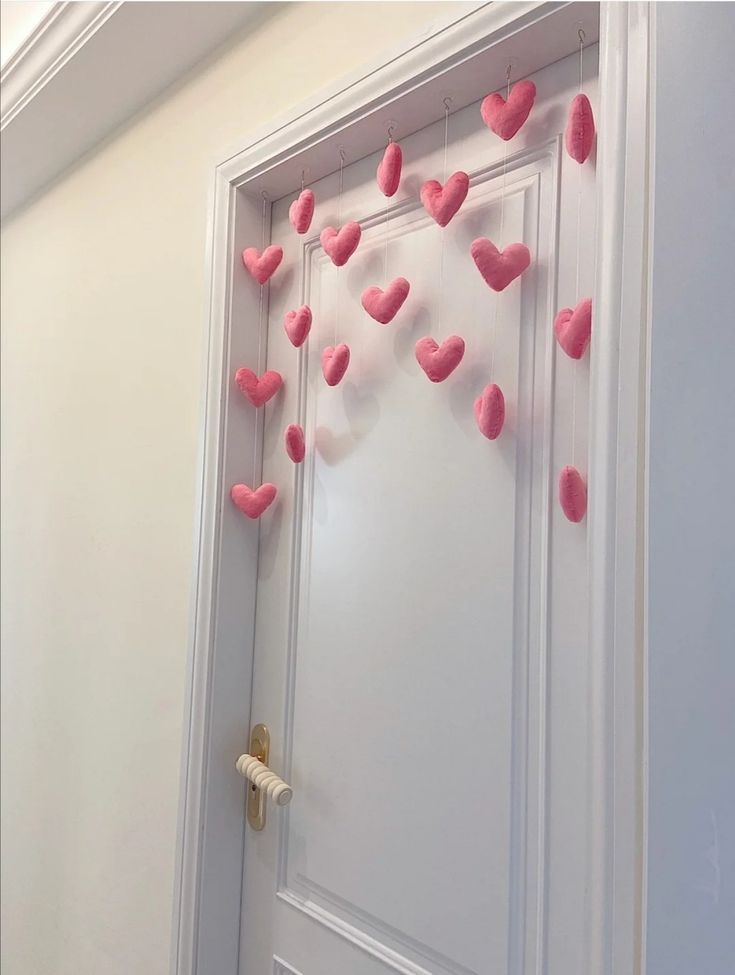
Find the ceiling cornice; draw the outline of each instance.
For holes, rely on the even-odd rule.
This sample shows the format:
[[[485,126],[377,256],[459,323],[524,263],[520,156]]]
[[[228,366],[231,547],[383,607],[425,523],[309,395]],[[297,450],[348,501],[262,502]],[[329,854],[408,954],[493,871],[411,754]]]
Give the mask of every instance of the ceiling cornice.
[[[86,0],[56,3],[4,66],[0,75],[0,130],[2,134],[2,217],[10,214],[221,43],[257,16],[265,4],[252,2],[131,2]]]

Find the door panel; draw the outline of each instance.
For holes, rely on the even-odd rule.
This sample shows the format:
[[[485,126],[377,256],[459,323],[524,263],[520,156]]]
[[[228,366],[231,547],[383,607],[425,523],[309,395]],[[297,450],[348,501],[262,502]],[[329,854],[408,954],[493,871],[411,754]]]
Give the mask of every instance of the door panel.
[[[578,246],[577,203],[581,199],[580,240],[594,239],[594,169],[577,167],[563,152],[560,136],[579,75],[575,56],[534,75],[539,92],[531,120],[507,147],[481,124],[478,103],[451,116],[447,174],[465,168],[472,184],[463,209],[443,231],[427,217],[417,197],[423,180],[443,177],[443,121],[401,139],[405,172],[397,196],[386,202],[374,182],[379,153],[345,166],[341,202],[337,172],[313,185],[317,203],[311,234],[298,238],[286,220],[292,196],[272,206],[272,239],[284,245],[284,266],[270,286],[267,366],[284,374],[285,387],[266,409],[263,478],[279,485],[279,500],[261,521],[252,717],[272,729],[270,765],[292,784],[295,798],[286,810],[269,809],[266,830],[247,833],[242,958],[242,975],[295,972],[299,975],[356,975],[530,972],[544,950],[549,973],[583,974],[578,954],[584,918],[584,828],[586,813],[586,532],[562,517],[554,489],[559,468],[573,459],[584,470],[588,365],[558,358],[551,328],[555,310],[591,292],[592,249]],[[468,253],[476,236],[529,245],[533,266],[500,296],[485,286]],[[417,365],[413,345],[426,333],[440,340],[454,333],[464,336],[467,354],[444,384],[430,384]],[[374,323],[359,305],[362,290],[402,274],[412,283],[408,300],[389,326]],[[506,426],[497,442],[485,441],[475,426],[472,403],[491,377],[506,397]],[[319,229],[355,219],[363,226],[362,242],[345,268],[334,268],[318,242]],[[340,386],[329,388],[321,377],[320,350],[337,341],[351,346],[351,364]],[[284,314],[303,303],[311,305],[315,322],[304,350],[294,350],[282,329]],[[282,432],[289,422],[303,422],[308,447],[305,463],[295,467],[283,451]],[[588,51],[585,88],[594,100],[596,48]]]

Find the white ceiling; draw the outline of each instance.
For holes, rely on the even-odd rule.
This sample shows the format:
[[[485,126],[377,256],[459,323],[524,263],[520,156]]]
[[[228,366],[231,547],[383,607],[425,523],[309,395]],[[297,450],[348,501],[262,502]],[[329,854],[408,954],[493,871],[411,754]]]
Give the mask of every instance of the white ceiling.
[[[22,45],[52,8],[54,4],[53,0],[46,2],[31,0],[0,0],[0,66],[4,68],[9,59]]]

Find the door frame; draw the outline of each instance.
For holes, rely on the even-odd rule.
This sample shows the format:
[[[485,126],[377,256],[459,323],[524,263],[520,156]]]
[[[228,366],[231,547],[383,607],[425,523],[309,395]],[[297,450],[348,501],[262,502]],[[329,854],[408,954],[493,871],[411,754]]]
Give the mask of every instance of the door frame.
[[[246,523],[228,504],[227,468],[236,455],[238,475],[252,484],[260,467],[256,444],[262,433],[262,411],[233,410],[230,405],[232,363],[258,360],[260,337],[257,321],[258,289],[239,272],[239,243],[260,238],[262,191],[274,200],[299,187],[302,168],[308,164],[310,183],[334,170],[340,144],[349,145],[351,161],[382,147],[389,117],[411,117],[412,132],[443,116],[442,95],[453,95],[456,110],[473,101],[479,64],[486,92],[502,87],[507,56],[516,57],[521,77],[575,50],[577,23],[589,23],[593,3],[521,2],[459,5],[452,15],[242,143],[215,166],[211,185],[207,265],[209,295],[192,626],[182,757],[171,963],[172,975],[237,975],[239,968],[244,822],[244,784],[233,767],[248,738],[259,525]],[[600,975],[643,972],[645,812],[644,484],[650,150],[652,122],[650,71],[652,42],[649,4],[604,2],[599,5],[598,191],[595,337],[591,347],[591,375],[588,538],[590,586],[589,647],[591,667],[589,693],[593,725],[589,756],[591,776],[589,856],[587,974]]]

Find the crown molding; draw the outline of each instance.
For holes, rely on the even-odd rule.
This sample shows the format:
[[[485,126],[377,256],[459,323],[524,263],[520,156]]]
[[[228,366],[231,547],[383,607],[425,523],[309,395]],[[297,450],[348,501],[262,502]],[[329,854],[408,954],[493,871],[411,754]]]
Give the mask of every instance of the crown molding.
[[[120,0],[84,0],[80,2],[56,2],[0,72],[0,130],[2,134],[2,218],[10,214],[221,43],[259,16],[265,4],[258,2],[199,2],[125,3]]]

